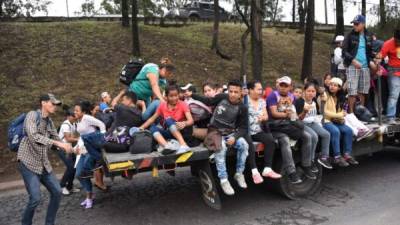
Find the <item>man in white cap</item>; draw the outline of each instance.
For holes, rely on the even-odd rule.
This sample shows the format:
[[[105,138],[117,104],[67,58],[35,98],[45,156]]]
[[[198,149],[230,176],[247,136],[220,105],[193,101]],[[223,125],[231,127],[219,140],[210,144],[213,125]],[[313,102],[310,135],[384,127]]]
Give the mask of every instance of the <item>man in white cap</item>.
[[[342,52],[342,44],[344,40],[344,36],[342,35],[338,35],[337,37],[336,35],[335,41],[336,47],[334,51],[333,62],[335,66],[335,75],[340,78],[344,80],[345,76],[346,69],[343,63]]]
[[[267,99],[267,108],[269,116],[272,120],[285,121],[289,120],[294,121],[299,120],[293,103],[295,99],[293,95],[290,91],[292,84],[291,78],[287,76],[283,76],[276,81],[277,85],[277,91],[272,92]],[[296,168],[293,160],[292,153],[289,143],[289,134],[284,132],[278,127],[273,126],[274,122],[270,124],[271,131],[273,132],[274,138],[278,139],[280,144],[284,167],[291,183],[295,184],[303,182],[296,172]],[[302,164],[304,175],[310,179],[317,179],[315,174],[318,170],[312,160],[311,135],[303,129],[301,135],[300,139],[302,142],[301,150],[302,154]]]
[[[101,102],[99,106],[99,110],[102,112],[105,112],[110,109],[110,105],[112,100],[111,95],[107,92],[102,92],[101,95]]]

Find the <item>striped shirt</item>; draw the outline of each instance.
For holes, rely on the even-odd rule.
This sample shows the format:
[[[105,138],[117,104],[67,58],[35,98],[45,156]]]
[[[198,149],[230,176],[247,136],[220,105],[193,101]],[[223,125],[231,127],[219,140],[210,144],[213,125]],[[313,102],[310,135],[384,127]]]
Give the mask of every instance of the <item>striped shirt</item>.
[[[37,174],[42,174],[44,169],[49,173],[52,171],[52,168],[48,158],[48,151],[52,145],[54,140],[61,141],[58,135],[52,120],[48,117],[44,117],[40,110],[37,111],[41,114],[39,121],[39,125],[37,125],[37,112],[33,111],[28,113],[24,122],[24,128],[26,135],[22,140],[19,147],[18,152],[17,159],[21,162],[29,169],[33,172]]]

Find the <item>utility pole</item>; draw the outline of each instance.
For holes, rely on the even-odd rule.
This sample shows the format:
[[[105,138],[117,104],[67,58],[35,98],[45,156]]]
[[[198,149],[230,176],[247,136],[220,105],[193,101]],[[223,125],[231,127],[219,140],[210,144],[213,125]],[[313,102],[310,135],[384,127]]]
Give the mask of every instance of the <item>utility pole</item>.
[[[327,4],[327,0],[324,0],[325,12],[325,24],[328,24],[328,13]]]
[[[68,0],[66,0],[66,4],[67,14],[68,19],[69,17],[69,9]]]

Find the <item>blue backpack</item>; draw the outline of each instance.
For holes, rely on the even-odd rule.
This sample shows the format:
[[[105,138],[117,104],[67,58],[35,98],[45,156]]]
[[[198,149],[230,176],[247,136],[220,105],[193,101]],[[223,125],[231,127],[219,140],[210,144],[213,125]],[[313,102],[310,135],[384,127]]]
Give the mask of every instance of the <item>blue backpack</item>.
[[[12,121],[11,122],[8,128],[8,146],[10,150],[14,152],[18,152],[18,149],[22,140],[26,135],[26,133],[24,129],[24,122],[26,118],[27,114],[28,113],[23,113],[16,118]],[[37,116],[36,120],[37,124],[37,126],[39,126],[40,120],[40,114],[37,110],[36,112]]]

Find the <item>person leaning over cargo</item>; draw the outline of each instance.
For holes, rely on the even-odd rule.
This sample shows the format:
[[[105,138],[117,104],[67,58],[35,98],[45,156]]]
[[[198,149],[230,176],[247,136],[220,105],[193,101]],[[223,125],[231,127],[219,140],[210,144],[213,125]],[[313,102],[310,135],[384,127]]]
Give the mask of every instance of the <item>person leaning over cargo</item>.
[[[343,110],[343,106],[346,100],[345,98],[345,94],[342,88],[343,83],[340,78],[335,77],[330,80],[329,89],[324,93],[327,97],[326,102],[324,108],[324,122],[323,127],[328,130],[331,136],[330,143],[334,154],[334,158],[333,163],[337,165],[343,167],[347,167],[349,164],[356,165],[359,163],[351,156],[353,139],[352,140],[353,134],[352,129],[345,124],[345,120],[344,118],[347,114],[345,110]],[[343,158],[341,151],[341,142],[343,142]]]
[[[41,200],[41,195],[40,184],[43,184],[50,193],[50,199],[45,221],[45,225],[51,225],[55,224],[56,215],[59,207],[62,195],[60,185],[56,177],[53,172],[48,156],[48,151],[50,147],[55,146],[68,153],[72,152],[72,148],[71,144],[62,142],[59,137],[50,116],[56,112],[56,106],[62,103],[52,94],[45,94],[39,98],[40,109],[36,111],[32,111],[27,114],[24,124],[24,128],[26,135],[22,140],[19,146],[17,158],[19,170],[23,179],[26,189],[29,195],[29,201],[22,215],[22,225],[31,225],[35,210]]]
[[[247,187],[243,173],[245,169],[245,165],[248,154],[250,138],[248,142],[246,139],[248,128],[248,112],[247,107],[241,102],[242,88],[242,84],[238,81],[230,81],[228,85],[228,94],[218,94],[211,98],[193,94],[193,99],[198,100],[209,106],[215,107],[209,126],[208,132],[205,141],[206,147],[211,150],[215,151],[215,159],[217,171],[221,186],[225,194],[230,195],[234,195],[234,191],[228,179],[228,175],[226,167],[226,153],[229,147],[234,147],[236,151],[236,171],[234,178],[240,187],[244,189]]]
[[[147,120],[152,116],[159,106],[160,102],[165,102],[162,91],[165,87],[167,83],[166,79],[172,77],[175,67],[172,62],[169,58],[163,57],[159,66],[153,63],[149,63],[145,65],[140,71],[133,82],[130,84],[129,91],[134,92],[137,96],[138,100],[142,100],[146,102],[147,110],[142,116],[143,120]],[[154,97],[153,101],[150,100]]]

